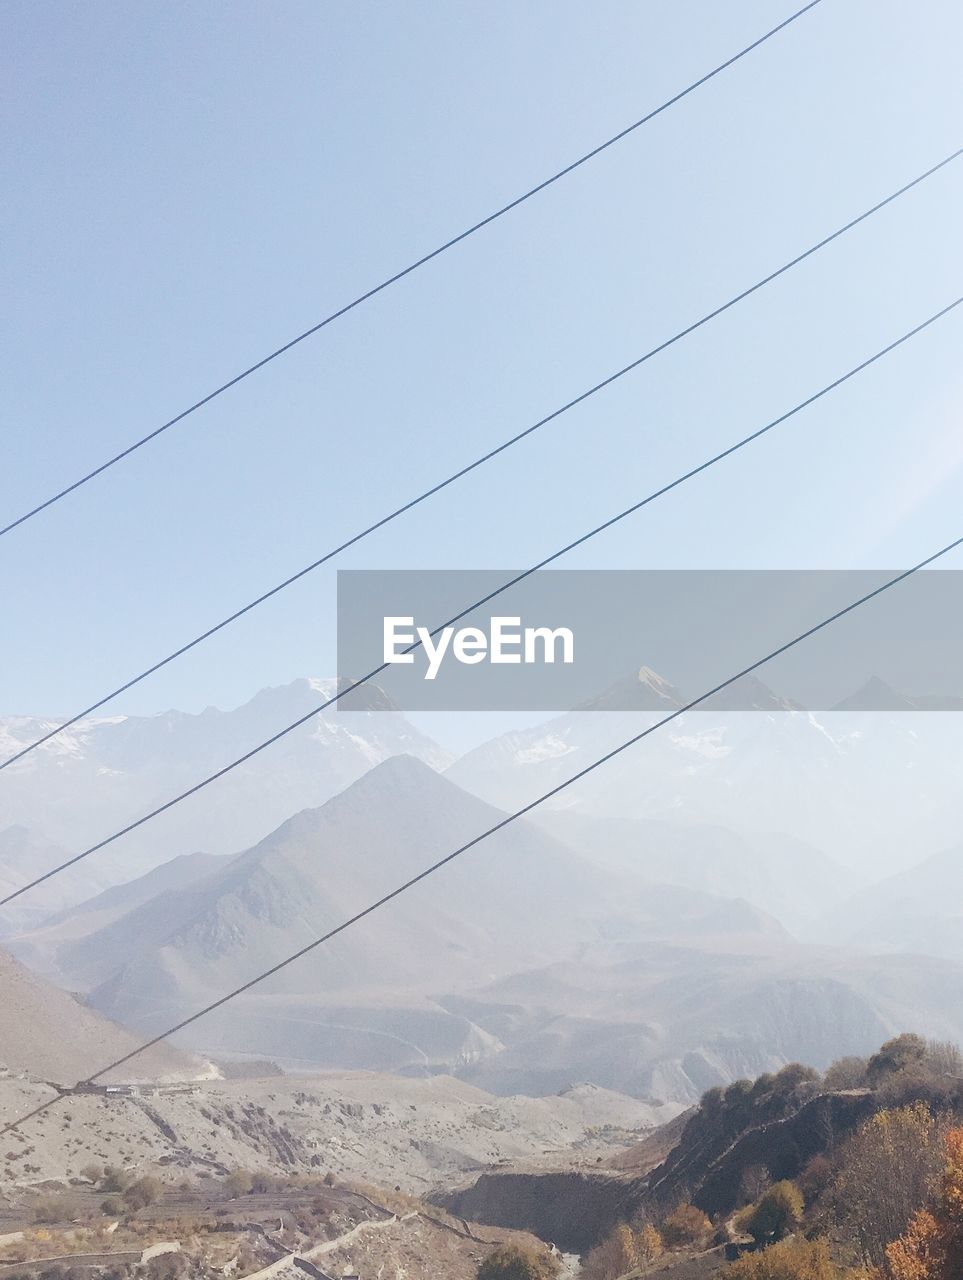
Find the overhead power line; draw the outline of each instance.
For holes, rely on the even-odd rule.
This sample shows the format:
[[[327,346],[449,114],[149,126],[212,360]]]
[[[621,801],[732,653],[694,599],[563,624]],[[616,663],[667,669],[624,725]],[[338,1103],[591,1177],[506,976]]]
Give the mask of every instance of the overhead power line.
[[[831,625],[963,545],[961,536],[810,627],[631,737],[525,805],[517,809],[377,899],[327,932],[212,1002],[104,1066],[80,1084],[91,1084],[275,975],[376,912],[495,834],[509,826],[667,725]],[[58,1095],[4,1126],[0,1133],[6,1133],[58,1102],[63,1095]]]
[[[337,320],[521,205],[644,126],[764,44],[818,5],[823,0],[811,0],[807,4],[649,112],[617,133],[528,190],[342,306],[213,390],[173,417],[1,528],[0,537],[10,532],[96,478],[258,371]]]
[[[428,635],[433,637],[515,585],[682,484],[740,450],[821,399],[953,311],[963,303],[962,295],[775,419],[691,469],[546,557],[436,627]],[[73,856],[0,899],[1,907],[161,815],[247,762],[386,670],[391,664],[383,663],[356,680],[346,684],[331,697],[229,763],[104,839]],[[423,646],[419,639],[404,651],[410,653]]]
[[[432,497],[644,364],[777,279],[958,159],[963,153],[961,147],[753,284],[644,353],[639,357],[537,421],[364,528],[223,619],[57,725],[1,762],[0,770],[11,765],[199,645],[354,545]]]

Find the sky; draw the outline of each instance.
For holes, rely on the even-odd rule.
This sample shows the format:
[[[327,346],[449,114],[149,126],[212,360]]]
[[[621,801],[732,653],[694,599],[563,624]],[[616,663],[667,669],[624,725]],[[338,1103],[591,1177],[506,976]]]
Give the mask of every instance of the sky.
[[[0,455],[0,524],[41,500],[336,308],[616,132],[791,13],[793,4],[704,0],[372,4],[8,3],[3,11],[5,205],[2,211],[4,386]],[[826,0],[772,41],[596,160],[299,347],[0,543],[0,714],[71,714],[415,493],[557,407],[770,271],[963,144],[963,89],[958,66],[963,10],[951,0]],[[116,712],[236,706],[262,687],[334,672],[336,568],[522,568],[801,400],[963,293],[963,159],[757,295],[305,580],[116,702]],[[763,441],[570,556],[571,568],[902,568],[963,533],[963,308]]]

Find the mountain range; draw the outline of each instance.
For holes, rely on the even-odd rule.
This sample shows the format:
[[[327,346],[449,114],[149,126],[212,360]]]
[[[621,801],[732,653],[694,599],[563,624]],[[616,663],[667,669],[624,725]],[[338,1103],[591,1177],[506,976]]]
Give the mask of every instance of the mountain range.
[[[25,866],[46,867],[97,841],[215,771],[321,703],[335,691],[337,681],[306,679],[261,692],[241,707],[227,712],[211,708],[195,716],[175,711],[148,717],[119,716],[81,721],[0,773],[0,882],[23,884]],[[199,850],[218,854],[245,849],[303,807],[321,804],[380,761],[402,752],[441,768],[450,761],[445,752],[398,713],[380,690],[370,685],[355,695],[364,704],[348,713],[332,706],[205,790],[78,865],[68,877],[53,879],[0,915],[5,933],[36,921],[111,884],[125,881],[177,856]],[[54,720],[23,717],[0,718],[0,760],[54,728]]]
[[[295,1069],[358,1067],[421,1074],[451,1071],[495,1092],[547,1092],[580,1078],[649,1099],[687,1103],[707,1087],[799,1058],[821,1066],[840,1053],[863,1053],[907,1026],[940,1038],[963,1038],[963,957],[958,946],[958,849],[886,878],[887,864],[905,865],[957,830],[961,807],[954,767],[961,728],[955,715],[836,712],[819,717],[792,709],[755,681],[756,713],[735,712],[728,703],[683,716],[463,855],[353,927],[181,1034],[184,1048],[207,1056],[271,1058]],[[124,841],[20,900],[7,918],[7,946],[39,975],[81,996],[93,1012],[153,1034],[285,958],[588,764],[680,703],[671,684],[644,668],[630,679],[635,711],[584,709],[489,741],[454,762],[372,688],[367,710],[319,717],[173,815],[132,848]],[[259,695],[237,711],[90,722],[0,774],[0,882],[13,887],[119,821],[216,767],[324,696],[331,683],[304,681]],[[6,720],[3,731],[23,742],[43,725]],[[77,827],[67,822],[70,800],[78,800]]]

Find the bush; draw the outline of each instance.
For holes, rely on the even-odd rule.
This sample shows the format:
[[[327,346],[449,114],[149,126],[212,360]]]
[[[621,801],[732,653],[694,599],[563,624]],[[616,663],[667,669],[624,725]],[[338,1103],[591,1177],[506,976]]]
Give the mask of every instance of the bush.
[[[101,1209],[104,1214],[108,1216],[117,1217],[122,1216],[125,1212],[125,1207],[123,1201],[116,1197],[107,1197],[101,1204]]]
[[[234,1170],[225,1178],[225,1185],[232,1198],[250,1194],[254,1187],[254,1176],[246,1170]]]
[[[832,1263],[827,1245],[824,1241],[809,1241],[793,1239],[781,1242],[758,1253],[746,1255],[730,1265],[721,1273],[725,1280],[841,1280],[842,1274]]]
[[[800,1222],[804,1207],[803,1195],[792,1181],[785,1180],[776,1183],[760,1198],[745,1221],[746,1229],[757,1243],[768,1243],[780,1240]]]
[[[148,1176],[144,1176],[127,1187],[123,1194],[124,1201],[130,1209],[137,1210],[148,1206],[156,1201],[163,1192],[163,1184],[159,1179]]]
[[[833,1172],[833,1166],[831,1160],[823,1154],[818,1154],[810,1158],[796,1180],[805,1200],[810,1202],[816,1199],[826,1188],[832,1180]]]
[[[867,1087],[867,1059],[854,1056],[848,1056],[835,1061],[827,1070],[824,1076],[824,1087],[830,1092],[848,1090]]]
[[[133,1182],[133,1175],[122,1169],[109,1165],[104,1168],[100,1184],[102,1190],[109,1192],[122,1192]]]
[[[881,1046],[880,1050],[869,1059],[867,1070],[867,1078],[871,1086],[879,1085],[886,1077],[914,1067],[921,1067],[925,1062],[927,1054],[927,1042],[921,1037],[914,1034],[903,1034],[888,1041]]]
[[[53,1223],[72,1217],[72,1206],[58,1196],[47,1196],[37,1201],[34,1208],[34,1218],[37,1223]]]
[[[514,1246],[500,1246],[487,1256],[480,1265],[477,1272],[477,1280],[553,1280],[558,1270],[558,1265],[548,1254],[539,1254]]]
[[[663,1241],[670,1249],[699,1243],[711,1231],[711,1223],[704,1213],[691,1204],[683,1202],[663,1222],[661,1232]]]

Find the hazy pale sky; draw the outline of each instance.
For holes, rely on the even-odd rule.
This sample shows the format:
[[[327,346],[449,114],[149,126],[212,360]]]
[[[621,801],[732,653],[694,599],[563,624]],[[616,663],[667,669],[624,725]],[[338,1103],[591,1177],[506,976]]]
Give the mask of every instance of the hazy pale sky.
[[[8,4],[3,9],[6,198],[3,211],[5,389],[0,454],[1,524],[329,312],[636,118],[791,12],[792,2],[412,3]],[[962,144],[961,7],[950,0],[828,0],[757,52],[602,157],[323,333],[0,543],[0,713],[71,713],[384,512],[563,402],[732,295]],[[522,567],[789,407],[963,292],[963,160],[773,286],[342,558],[343,567]],[[963,532],[962,315],[958,313],[767,440],[677,492],[566,561],[572,567],[902,567]],[[238,704],[261,686],[334,670],[335,565],[330,565],[120,701],[117,711]]]

